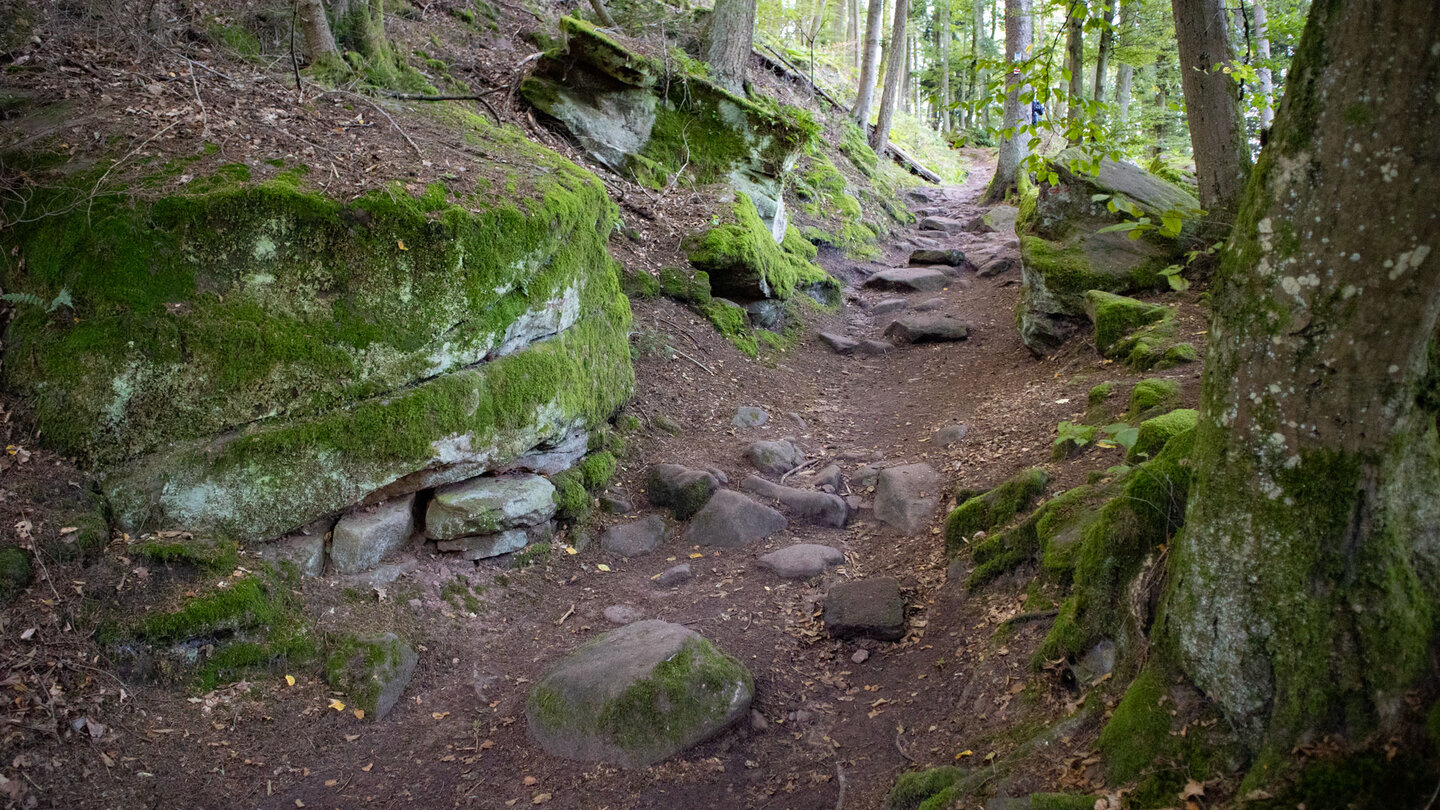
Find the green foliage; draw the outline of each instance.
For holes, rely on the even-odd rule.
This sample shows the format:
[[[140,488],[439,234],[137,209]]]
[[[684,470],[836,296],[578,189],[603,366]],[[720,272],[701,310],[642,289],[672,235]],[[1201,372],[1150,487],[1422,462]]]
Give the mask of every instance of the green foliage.
[[[948,794],[951,788],[965,776],[965,771],[952,767],[940,767],[917,772],[907,772],[900,775],[887,797],[887,807],[893,810],[917,810],[928,805],[932,799],[938,796],[949,798]],[[943,806],[948,807],[950,802],[946,801]]]
[[[512,568],[521,569],[529,567],[542,559],[552,551],[552,545],[546,542],[539,542],[531,545],[516,553],[512,559]]]
[[[11,545],[0,549],[0,605],[7,603],[27,587],[32,579],[32,570],[29,553]]]
[[[218,573],[228,573],[234,570],[238,562],[238,546],[234,541],[196,539],[187,535],[153,539],[138,544],[134,549],[136,556],[164,565],[183,565]]]
[[[688,240],[687,253],[691,264],[707,273],[717,289],[756,287],[761,294],[782,300],[790,298],[797,290],[811,285],[829,289],[838,298],[838,283],[813,262],[815,248],[795,232],[792,236],[788,230],[784,243],[777,245],[749,197],[738,192],[732,210],[734,221],[714,227]]]
[[[1057,436],[1053,443],[1053,458],[1057,460],[1070,457],[1096,440],[1098,432],[1098,428],[1094,426],[1063,421],[1057,425]]]

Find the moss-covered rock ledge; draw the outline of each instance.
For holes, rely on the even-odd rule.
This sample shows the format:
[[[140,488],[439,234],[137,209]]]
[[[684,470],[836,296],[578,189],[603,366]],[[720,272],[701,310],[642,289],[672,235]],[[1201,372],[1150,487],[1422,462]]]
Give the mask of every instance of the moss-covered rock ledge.
[[[130,531],[179,526],[244,541],[265,540],[355,504],[455,481],[519,462],[531,450],[569,443],[613,414],[634,386],[626,338],[631,316],[605,243],[617,213],[597,179],[549,150],[521,144],[538,178],[502,202],[476,196],[459,199],[437,184],[416,197],[397,188],[343,202],[283,181],[218,183],[213,190],[141,201],[118,196],[98,198],[90,210],[38,219],[5,235],[0,286],[50,300],[63,288],[73,297],[74,311],[24,307],[7,333],[2,382],[32,403],[43,438],[96,469],[120,525]]]

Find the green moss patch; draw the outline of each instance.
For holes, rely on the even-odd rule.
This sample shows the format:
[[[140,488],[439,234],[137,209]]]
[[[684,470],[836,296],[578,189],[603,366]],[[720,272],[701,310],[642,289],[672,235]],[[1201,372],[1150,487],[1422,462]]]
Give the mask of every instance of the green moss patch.
[[[1186,431],[1192,430],[1198,425],[1198,411],[1191,409],[1177,409],[1166,414],[1146,420],[1139,425],[1138,438],[1127,454],[1127,460],[1132,462],[1154,456],[1174,437]]]
[[[14,547],[0,548],[0,606],[8,602],[29,586],[33,576],[30,555],[24,550]]]
[[[796,233],[777,244],[748,196],[738,192],[731,210],[732,222],[719,225],[687,239],[687,257],[692,265],[708,274],[713,291],[719,295],[747,300],[763,298],[787,299],[803,288],[815,286],[838,298],[839,284],[813,262],[816,249]]]
[[[959,553],[965,540],[981,530],[989,530],[1008,523],[1042,494],[1049,480],[1047,472],[1038,468],[1032,468],[1021,473],[982,496],[974,497],[964,502],[950,513],[945,524],[946,551],[953,556]]]
[[[1180,387],[1177,381],[1158,378],[1149,378],[1136,383],[1131,392],[1126,414],[1128,419],[1132,421],[1143,417],[1147,417],[1162,409],[1169,409],[1179,404]]]
[[[1124,337],[1141,327],[1161,321],[1169,311],[1167,307],[1149,304],[1130,298],[1098,290],[1091,290],[1086,293],[1086,311],[1094,326],[1094,339],[1097,350],[1103,356],[1109,356],[1108,351]]]

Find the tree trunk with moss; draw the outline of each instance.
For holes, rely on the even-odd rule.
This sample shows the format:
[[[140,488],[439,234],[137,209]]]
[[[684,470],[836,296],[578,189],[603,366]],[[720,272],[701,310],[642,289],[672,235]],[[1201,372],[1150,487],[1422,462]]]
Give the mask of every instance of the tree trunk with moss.
[[[756,12],[756,0],[717,0],[706,25],[703,50],[705,61],[710,65],[713,77],[717,84],[734,93],[743,95],[747,64],[752,50]]]
[[[873,96],[878,73],[878,67],[880,52],[880,37],[884,5],[884,0],[870,0],[867,10],[861,68],[857,91],[857,99],[851,113],[852,120],[863,128],[868,121],[873,101]]]
[[[1023,64],[1027,57],[1032,35],[1031,0],[1005,0],[1006,42],[1006,59],[1009,66],[1006,78],[1007,91],[1004,104],[1003,128],[1011,133],[1002,140],[998,150],[997,168],[985,195],[984,203],[998,202],[1017,191],[1020,167],[1026,155],[1026,145],[1030,136],[1020,128],[1029,123],[1029,105],[1022,102],[1021,93],[1025,80],[1022,71]]]
[[[321,0],[303,0],[299,9],[299,20],[305,41],[307,60],[311,65],[333,58],[337,50]]]
[[[1336,732],[1354,744],[1397,725],[1408,709],[1401,697],[1433,672],[1440,618],[1440,344],[1436,344],[1440,302],[1440,227],[1432,175],[1440,160],[1440,117],[1433,97],[1440,81],[1440,22],[1430,0],[1316,0],[1296,55],[1272,136],[1247,187],[1217,283],[1189,510],[1184,536],[1175,545],[1165,619],[1181,665],[1225,714],[1266,767],[1299,744]]]
[[[1223,69],[1234,61],[1223,0],[1172,0],[1184,96],[1194,157],[1199,200],[1216,220],[1229,224],[1250,166],[1250,153],[1239,102],[1239,85]]]
[[[909,0],[895,0],[892,30],[883,89],[876,125],[870,135],[869,142],[873,150],[880,154],[887,146],[889,132],[899,96],[902,92],[901,76],[906,67],[906,52]]]
[[[348,2],[336,4],[336,29],[340,46],[348,51],[355,51],[370,61],[387,58],[389,54],[388,41],[385,34],[384,0],[348,0]]]
[[[1074,145],[1080,143],[1080,126],[1081,110],[1084,100],[1084,41],[1083,26],[1087,12],[1086,3],[1082,0],[1071,0],[1067,7],[1066,23],[1067,41],[1067,68],[1070,72],[1068,87],[1067,114],[1068,143]]]

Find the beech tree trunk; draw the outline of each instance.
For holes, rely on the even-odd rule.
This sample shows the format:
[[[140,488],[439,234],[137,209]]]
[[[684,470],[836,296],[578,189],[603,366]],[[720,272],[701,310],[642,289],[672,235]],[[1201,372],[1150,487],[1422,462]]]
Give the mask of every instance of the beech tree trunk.
[[[1182,91],[1185,99],[1200,202],[1218,222],[1230,222],[1251,163],[1243,118],[1240,110],[1238,84],[1216,66],[1232,64],[1233,58],[1223,0],[1172,0],[1178,44]]]
[[[608,28],[612,28],[616,27],[616,23],[610,15],[604,5],[602,0],[590,0],[591,6],[602,26]]]
[[[1268,35],[1268,15],[1265,5],[1265,0],[1253,0],[1253,18],[1258,60],[1256,70],[1261,98],[1259,117],[1259,125],[1262,129],[1269,128],[1273,122],[1273,101],[1274,89],[1272,72],[1268,64],[1271,57],[1270,42]]]
[[[305,41],[308,63],[313,64],[323,61],[331,55],[338,52],[323,5],[320,0],[302,0],[299,9],[299,18]]]
[[[862,44],[861,40],[859,14],[860,5],[859,0],[848,0],[849,13],[847,27],[847,37],[850,44],[850,57],[849,66],[853,72],[860,70]]]
[[[937,46],[940,76],[940,91],[941,133],[948,134],[952,129],[952,119],[951,106],[952,102],[950,49],[951,31],[951,8],[949,0],[940,0],[938,7],[939,23],[937,37]]]
[[[907,37],[909,0],[895,0],[892,29],[884,85],[875,128],[870,135],[869,143],[874,151],[881,153],[888,143],[889,131],[901,89],[901,74],[904,69]]]
[[[756,10],[756,0],[717,0],[705,28],[703,52],[717,84],[730,91],[743,96],[746,70],[753,45],[753,38]]]
[[[1127,121],[1133,80],[1134,66],[1121,61],[1117,66],[1116,77],[1115,102],[1117,106],[1117,126],[1122,125]],[[1136,4],[1131,1],[1121,5],[1118,30],[1116,40],[1122,46],[1128,43],[1135,33],[1135,24]]]
[[[1108,74],[1110,57],[1115,38],[1115,33],[1114,29],[1117,0],[1107,0],[1103,9],[1103,25],[1098,41],[1093,98],[1097,101],[1104,101],[1105,91]]]
[[[875,85],[878,75],[878,65],[880,53],[880,37],[884,7],[884,0],[869,0],[864,37],[863,57],[857,92],[857,99],[851,113],[852,120],[863,128],[868,121],[872,104]]]
[[[1440,223],[1432,174],[1440,161],[1440,116],[1433,98],[1440,79],[1440,19],[1431,0],[1351,0],[1313,4],[1267,147],[1248,186],[1216,285],[1188,518],[1174,553],[1166,616],[1184,668],[1261,756],[1257,769],[1290,752],[1292,744],[1337,732],[1353,744],[1388,729],[1408,710],[1401,696],[1432,670],[1440,624],[1440,346],[1437,342],[1440,288]]]
[[[1071,145],[1079,144],[1080,140],[1078,132],[1084,95],[1083,26],[1087,11],[1085,0],[1071,0],[1067,7],[1066,25],[1067,45],[1067,66],[1070,72],[1067,105],[1067,128],[1071,131],[1068,140]]]
[[[997,168],[985,196],[985,203],[998,202],[1017,190],[1020,167],[1026,155],[1026,145],[1030,136],[1020,129],[1029,123],[1029,105],[1022,102],[1021,92],[1026,83],[1022,68],[1027,57],[1032,35],[1031,0],[1005,0],[1006,42],[1006,60],[1009,67],[1006,77],[1007,92],[1005,96],[1003,126],[1010,134],[1003,139],[998,150]]]

